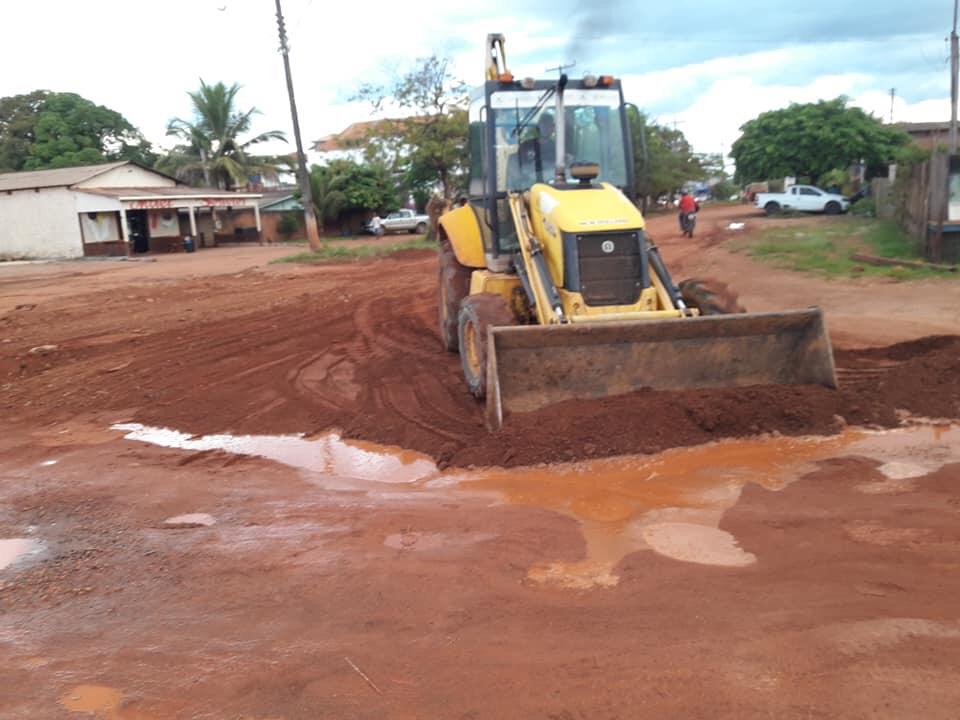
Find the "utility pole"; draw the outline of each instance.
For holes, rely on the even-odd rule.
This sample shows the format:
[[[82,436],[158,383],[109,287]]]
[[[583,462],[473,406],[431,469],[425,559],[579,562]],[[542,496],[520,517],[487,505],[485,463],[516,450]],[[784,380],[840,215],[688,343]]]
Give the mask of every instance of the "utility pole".
[[[890,91],[890,122],[891,126],[894,122],[894,104],[895,98],[896,88],[891,88]]]
[[[311,250],[317,251],[321,246],[317,220],[315,213],[306,161],[301,139],[298,116],[295,99],[289,57],[289,51],[285,26],[280,0],[275,0],[281,53],[283,58],[287,86],[290,103],[293,126],[297,155],[297,162],[298,170],[297,174],[301,197],[304,208],[305,228],[308,242]]]
[[[951,55],[951,118],[949,136],[950,155],[956,154],[958,141],[957,132],[958,86],[958,71],[960,71],[960,59],[958,59],[958,36],[957,32],[958,16],[958,0],[955,0],[954,5],[953,25],[950,37]]]

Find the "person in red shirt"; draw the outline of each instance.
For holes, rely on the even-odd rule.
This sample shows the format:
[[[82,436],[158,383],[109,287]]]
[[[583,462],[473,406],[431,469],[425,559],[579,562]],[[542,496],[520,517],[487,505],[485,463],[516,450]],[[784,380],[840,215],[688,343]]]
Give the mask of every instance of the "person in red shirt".
[[[679,201],[679,208],[678,221],[682,232],[685,228],[684,223],[685,216],[689,213],[699,211],[699,205],[694,198],[689,192],[684,192]]]

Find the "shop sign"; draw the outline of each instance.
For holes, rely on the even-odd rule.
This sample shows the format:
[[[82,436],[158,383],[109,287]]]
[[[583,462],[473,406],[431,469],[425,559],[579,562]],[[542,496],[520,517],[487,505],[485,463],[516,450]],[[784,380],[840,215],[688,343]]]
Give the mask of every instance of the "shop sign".
[[[244,206],[248,203],[246,199],[232,198],[204,198],[202,202],[205,206],[210,207]]]
[[[168,209],[173,207],[173,200],[169,199],[143,199],[141,200],[135,200],[130,202],[130,207],[133,209]]]

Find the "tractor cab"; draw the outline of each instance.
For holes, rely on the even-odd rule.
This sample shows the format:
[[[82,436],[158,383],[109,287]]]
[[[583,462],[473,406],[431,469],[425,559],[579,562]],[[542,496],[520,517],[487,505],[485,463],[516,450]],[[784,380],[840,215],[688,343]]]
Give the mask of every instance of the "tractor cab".
[[[620,82],[610,76],[587,76],[576,81],[563,74],[556,80],[515,79],[505,68],[501,36],[493,35],[487,40],[490,51],[486,82],[472,91],[469,109],[470,171],[469,176],[469,201],[480,218],[487,264],[491,270],[507,271],[510,257],[517,251],[517,232],[507,204],[507,192],[525,192],[537,184],[547,184],[559,189],[598,187],[605,182],[618,188],[629,197],[633,196],[633,168],[629,131]]]

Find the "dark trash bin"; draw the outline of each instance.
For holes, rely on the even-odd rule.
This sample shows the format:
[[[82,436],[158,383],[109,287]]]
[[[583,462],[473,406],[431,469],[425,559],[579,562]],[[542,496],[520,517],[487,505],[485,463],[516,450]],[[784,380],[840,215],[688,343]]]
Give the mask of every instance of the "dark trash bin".
[[[189,236],[184,238],[183,243],[184,250],[189,253],[195,251],[195,243],[193,238]]]

